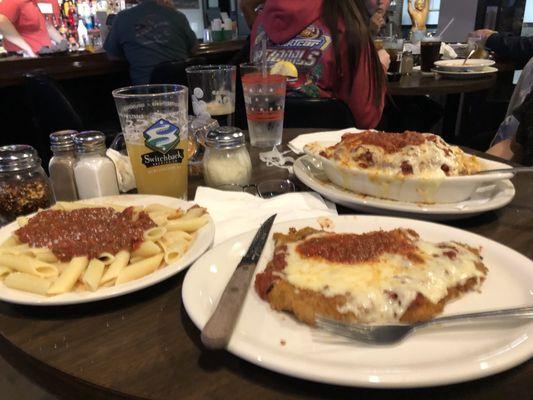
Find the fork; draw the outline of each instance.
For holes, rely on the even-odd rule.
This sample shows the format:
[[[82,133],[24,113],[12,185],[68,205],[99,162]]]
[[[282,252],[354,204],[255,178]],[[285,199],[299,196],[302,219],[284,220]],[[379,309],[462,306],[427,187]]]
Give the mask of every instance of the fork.
[[[533,306],[516,308],[464,314],[452,315],[412,324],[401,324],[377,325],[350,323],[343,322],[330,319],[321,315],[316,315],[315,322],[318,327],[335,334],[352,339],[367,343],[376,344],[392,344],[400,341],[410,334],[418,330],[431,326],[438,326],[464,324],[473,323],[478,320],[483,319],[493,319],[497,320],[518,318],[527,319],[533,319]]]

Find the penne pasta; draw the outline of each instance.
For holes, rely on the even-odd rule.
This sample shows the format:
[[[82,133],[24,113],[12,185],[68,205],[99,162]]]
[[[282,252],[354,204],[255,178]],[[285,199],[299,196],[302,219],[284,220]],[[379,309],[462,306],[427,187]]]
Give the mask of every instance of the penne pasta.
[[[150,218],[159,226],[165,226],[168,220],[168,215],[164,213],[160,213],[158,212],[156,213],[149,213]]]
[[[22,254],[28,252],[31,248],[26,244],[20,244],[9,247],[1,247],[0,250],[0,254],[15,254],[13,255]]]
[[[109,266],[107,270],[102,277],[101,282],[104,283],[117,278],[120,271],[128,264],[130,258],[130,254],[127,250],[122,250],[117,253],[113,262]]]
[[[146,258],[162,252],[162,249],[155,243],[151,241],[145,241],[134,251],[131,253],[132,258],[138,258],[136,257]]]
[[[0,250],[6,249],[9,248],[14,247],[20,244],[20,243],[18,240],[17,236],[13,235],[0,244]]]
[[[190,234],[184,231],[168,231],[161,239],[164,243],[169,244],[173,242],[184,241],[190,242],[194,237]]]
[[[15,272],[10,274],[5,278],[3,282],[6,286],[10,288],[43,295],[46,295],[51,284],[51,281],[46,279],[29,274],[21,272]]]
[[[12,272],[12,270],[11,269],[5,266],[0,266],[0,280],[6,278],[4,277]]]
[[[166,227],[163,227],[159,226],[146,230],[144,233],[144,239],[147,241],[152,241],[154,242],[161,238],[167,231]]]
[[[206,209],[201,207],[190,207],[182,218],[185,219],[199,218],[200,217],[205,214],[206,214]]]
[[[74,286],[81,275],[87,266],[88,262],[88,258],[85,256],[81,257],[73,257],[69,264],[65,269],[53,283],[48,290],[47,293],[52,295],[64,293],[71,290]]]
[[[116,279],[115,284],[116,285],[128,282],[133,280],[138,279],[148,274],[154,272],[158,268],[160,264],[163,259],[163,254],[159,254],[131,265],[121,271]]]
[[[129,214],[117,215],[109,211],[99,210],[69,214],[72,210],[91,208],[112,208],[119,213],[125,210],[126,206],[105,203],[57,202],[52,208],[65,218],[57,225],[66,231],[61,235],[43,235],[48,226],[46,218],[56,218],[51,213],[31,227],[37,226],[42,231],[32,239],[31,229],[24,228],[21,236],[27,243],[22,243],[15,232],[0,244],[0,282],[11,288],[46,296],[51,296],[69,292],[94,292],[99,289],[122,284],[140,278],[157,270],[159,267],[174,263],[186,253],[196,236],[196,231],[210,221],[205,209],[197,206],[184,210],[159,204],[152,204],[145,206],[134,206],[131,219],[132,229],[128,232]],[[95,236],[89,233],[84,238],[83,218],[88,215],[95,219],[97,227],[91,232],[107,232],[106,240],[99,242]],[[80,254],[80,246],[71,248],[70,239],[75,235],[93,247],[81,251],[91,256],[72,256],[68,254]],[[116,247],[115,243],[120,243],[119,248],[133,248],[132,243],[138,243],[144,239],[134,250],[120,250],[115,254],[104,250]],[[20,227],[30,224],[33,217],[20,217],[16,220]],[[107,231],[108,218],[117,218],[117,229]],[[43,242],[42,236],[49,247],[34,247]],[[143,226],[143,231],[135,231],[136,227]],[[132,236],[119,239],[119,235],[128,235]],[[151,220],[154,224],[147,220],[146,214]],[[113,246],[108,246],[108,241],[112,242]],[[98,253],[96,258],[88,259]]]
[[[176,230],[180,230],[188,232],[193,232],[199,229],[203,226],[208,223],[209,219],[209,215],[203,215],[203,216],[196,218],[185,219],[181,218],[176,220],[169,221],[165,227],[169,231]]]
[[[47,248],[29,248],[26,252],[22,253],[32,256],[41,261],[49,263],[57,263],[58,261],[57,257],[54,255],[52,251]]]
[[[106,265],[110,265],[115,259],[115,255],[107,252],[106,252],[99,254],[98,259],[101,261]]]
[[[145,211],[151,216],[153,214],[166,216],[166,219],[176,219],[181,217],[184,215],[184,211],[180,209],[177,209],[157,204],[153,204],[146,207]]]
[[[29,256],[20,254],[19,255],[3,254],[0,260],[0,266],[5,266],[17,271],[38,276],[42,278],[52,278],[58,275],[57,267]]]
[[[96,291],[99,285],[104,272],[105,264],[98,259],[92,259],[89,263],[84,273],[82,278],[82,282],[92,291]]]
[[[28,222],[29,218],[26,216],[20,216],[16,218],[16,221],[19,226],[20,227],[25,226]]]
[[[188,242],[184,241],[179,241],[166,246],[164,254],[164,259],[167,264],[173,263],[183,256],[188,248]]]

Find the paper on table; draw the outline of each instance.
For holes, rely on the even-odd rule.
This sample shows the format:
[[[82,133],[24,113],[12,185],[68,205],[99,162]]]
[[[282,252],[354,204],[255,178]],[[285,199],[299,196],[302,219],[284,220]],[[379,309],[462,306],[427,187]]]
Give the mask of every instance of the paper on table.
[[[294,139],[288,143],[288,147],[297,154],[302,154],[304,146],[309,143],[317,141],[328,141],[339,142],[343,134],[349,132],[362,132],[362,130],[355,128],[348,128],[344,129],[335,131],[325,131],[299,135]]]
[[[337,216],[336,207],[332,202],[326,201],[317,193],[305,192],[288,193],[268,199],[264,199],[242,192],[223,191],[205,187],[198,187],[194,201],[198,205],[207,208],[215,223],[215,245],[242,233],[258,228],[264,220],[273,214],[277,212],[276,223],[298,219],[320,217]]]

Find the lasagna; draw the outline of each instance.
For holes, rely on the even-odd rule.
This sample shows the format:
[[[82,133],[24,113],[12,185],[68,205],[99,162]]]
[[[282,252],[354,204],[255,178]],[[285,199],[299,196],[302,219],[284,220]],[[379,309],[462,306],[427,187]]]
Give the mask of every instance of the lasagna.
[[[365,131],[358,133],[348,133],[343,135],[340,142],[321,151],[320,155],[348,169],[363,170],[383,175],[408,177],[413,176],[427,178],[437,178],[449,176],[467,175],[480,171],[480,165],[475,157],[465,154],[459,147],[450,145],[437,135],[410,131],[402,133],[393,133],[373,131]]]
[[[301,321],[314,326],[316,313],[340,321],[368,323],[411,323],[430,319],[442,312],[445,304],[469,291],[478,289],[488,273],[478,249],[456,242],[434,243],[422,240],[415,231],[408,229],[396,229],[389,231],[375,231],[361,234],[324,232],[309,228],[298,230],[291,228],[288,234],[274,233],[275,248],[273,257],[264,271],[255,276],[255,289],[259,296],[270,303],[271,309],[291,312]]]

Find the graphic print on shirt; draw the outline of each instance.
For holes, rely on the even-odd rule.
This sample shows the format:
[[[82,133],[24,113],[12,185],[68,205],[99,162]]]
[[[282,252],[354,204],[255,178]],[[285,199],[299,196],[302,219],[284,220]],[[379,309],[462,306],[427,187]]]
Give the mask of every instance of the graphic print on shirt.
[[[165,45],[172,33],[171,25],[170,22],[154,14],[146,16],[141,22],[134,24],[135,36],[139,43],[145,46],[149,46],[154,44]]]
[[[288,89],[292,92],[300,93],[306,96],[313,97],[319,97],[320,95],[317,83],[323,72],[323,69],[320,61],[324,53],[331,44],[331,37],[318,26],[311,24],[297,35],[286,42],[281,44],[275,44],[267,38],[267,61],[274,63],[280,61],[288,61],[295,65],[298,70],[298,78],[288,78],[287,83]],[[261,43],[266,34],[262,25],[257,28],[257,34],[253,46],[253,57],[252,61],[256,63],[260,62],[262,58],[262,52]]]

